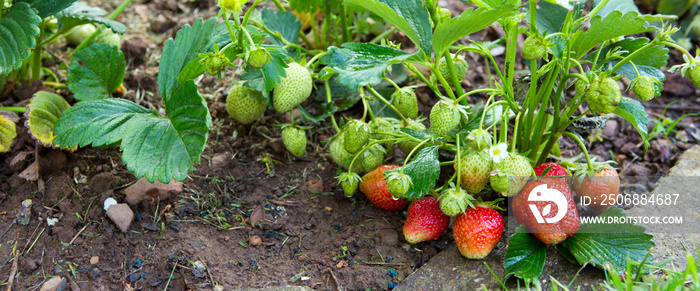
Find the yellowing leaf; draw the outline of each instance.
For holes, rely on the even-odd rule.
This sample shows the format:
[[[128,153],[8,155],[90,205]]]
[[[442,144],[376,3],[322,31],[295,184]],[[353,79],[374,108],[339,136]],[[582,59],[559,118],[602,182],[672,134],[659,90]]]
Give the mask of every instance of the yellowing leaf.
[[[65,110],[69,108],[70,106],[62,97],[53,93],[43,91],[39,91],[34,96],[29,105],[29,110],[27,114],[28,118],[27,124],[33,136],[45,145],[48,146],[52,146],[52,142],[54,138],[53,132],[55,123]]]
[[[16,127],[15,123],[8,118],[0,114],[0,153],[7,152],[10,150],[13,143],[13,141],[16,136]]]

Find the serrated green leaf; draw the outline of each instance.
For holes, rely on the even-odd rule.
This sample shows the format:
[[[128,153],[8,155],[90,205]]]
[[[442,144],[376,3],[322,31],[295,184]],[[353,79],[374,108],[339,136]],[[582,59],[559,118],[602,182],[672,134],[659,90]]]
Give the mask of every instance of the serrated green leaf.
[[[662,45],[657,45],[643,52],[636,56],[631,60],[637,68],[640,74],[654,77],[662,81],[665,79],[665,75],[659,68],[666,66],[669,57],[668,52],[668,48]],[[619,55],[625,57],[646,45],[650,40],[647,38],[627,38],[620,41],[608,45],[601,49],[600,55],[604,56],[610,51],[615,49],[628,52]],[[637,75],[632,65],[628,63],[624,65],[616,72],[630,79],[635,79]],[[592,62],[595,56],[590,53],[585,59]],[[607,62],[612,66],[616,65],[618,59]]]
[[[437,25],[433,37],[432,43],[436,56],[440,56],[456,41],[470,34],[483,29],[500,19],[506,17],[511,16],[518,12],[518,6],[505,4],[498,6],[492,9],[485,8],[473,9],[467,9],[458,17],[453,18]]]
[[[124,79],[125,74],[126,62],[122,51],[118,48],[105,43],[93,43],[88,47],[76,52],[68,70],[67,81],[69,90],[74,93],[75,99],[82,101],[106,98],[110,97],[112,92],[118,88]]]
[[[120,148],[123,152],[122,159],[126,164],[128,169],[134,172],[136,177],[144,177],[150,182],[157,180],[167,184],[172,178],[179,181],[186,179],[188,171],[194,170],[194,164],[200,162],[200,156],[204,149],[211,124],[211,117],[204,98],[197,91],[197,87],[191,79],[172,91],[172,97],[165,101],[166,115],[162,117],[149,114],[136,115],[130,123],[129,132],[122,141]]]
[[[115,33],[122,34],[126,33],[126,26],[120,22],[101,17],[107,15],[107,12],[101,8],[88,6],[86,3],[80,2],[76,2],[67,8],[57,13],[56,16],[59,22],[59,29],[65,30],[80,25],[88,23],[99,23],[110,29]]]
[[[429,55],[432,49],[432,30],[430,22],[430,15],[422,0],[344,0],[345,5],[351,4],[362,7],[378,15],[388,22],[394,25],[400,30],[406,34],[406,36],[422,49]]]
[[[205,55],[201,55],[191,61],[186,65],[182,69],[178,75],[177,80],[178,83],[183,83],[188,80],[192,80],[205,73],[207,68],[199,62],[205,57]]]
[[[335,81],[353,91],[354,90],[365,85],[374,86],[382,82],[384,76],[389,65],[400,62],[409,58],[412,54],[407,53],[397,49],[369,43],[346,43],[340,48],[332,46],[328,48],[328,54],[322,58],[322,62],[336,71]]]
[[[528,233],[525,225],[521,225],[516,229],[516,233],[510,236],[508,241],[509,243],[504,263],[505,271],[505,281],[512,275],[522,279],[536,280],[541,276],[545,263],[547,251],[547,246],[532,235]]]
[[[603,268],[608,264],[619,270],[625,270],[628,259],[634,262],[641,262],[645,258],[649,251],[655,244],[651,240],[653,236],[644,232],[646,228],[628,223],[622,223],[610,219],[610,223],[596,223],[582,224],[578,232],[561,243],[561,246],[569,250],[571,254],[575,257],[579,264],[589,263],[595,266]],[[627,217],[623,210],[616,207],[611,207],[598,216],[607,221],[609,217]]]
[[[290,43],[299,44],[299,33],[302,23],[289,11],[283,12],[279,10],[272,10],[268,8],[261,9],[261,17],[265,25],[273,32],[279,32],[282,37]],[[284,45],[285,43],[281,40],[271,35],[269,40],[278,45]]]
[[[6,75],[21,66],[23,61],[29,58],[31,51],[35,46],[36,42],[35,38],[40,32],[38,26],[41,22],[41,18],[37,14],[36,10],[32,9],[27,3],[19,2],[13,5],[5,16],[0,19],[0,75]]]
[[[66,111],[56,124],[54,144],[62,147],[111,145],[121,142],[122,159],[137,178],[144,177],[151,182],[158,180],[166,184],[172,179],[183,180],[189,171],[194,169],[194,163],[199,163],[211,124],[211,118],[205,100],[197,91],[197,86],[190,80],[180,85],[172,91],[172,98],[165,102],[166,116],[159,116],[155,111],[144,108],[130,101],[112,98],[80,102]]]
[[[402,198],[412,201],[419,199],[429,192],[430,189],[434,187],[440,174],[440,163],[438,159],[438,146],[430,146],[420,150],[412,161],[407,164],[403,172],[411,177],[413,183],[410,189]],[[400,171],[404,166],[387,171]]]
[[[72,4],[78,0],[20,0],[16,2],[22,2],[27,4],[38,11],[38,15],[43,18],[53,15],[58,12],[68,7]]]
[[[214,42],[212,38],[217,22],[217,18],[211,18],[206,21],[200,18],[191,25],[184,25],[178,32],[175,39],[168,39],[164,46],[160,62],[158,80],[159,90],[164,101],[167,102],[172,94],[172,91],[179,87],[177,78],[181,70],[191,61],[198,57],[198,53],[203,53],[213,51],[214,46]]]
[[[635,12],[639,13],[639,8],[635,5],[633,0],[616,0],[614,1],[608,1],[607,5],[606,5],[599,11],[598,15],[604,18],[610,14],[614,11],[618,11],[624,14],[631,12]],[[595,0],[593,5],[596,6],[600,4],[601,0]]]
[[[622,36],[637,34],[649,31],[656,30],[653,26],[648,25],[646,21],[636,12],[629,12],[623,15],[620,11],[613,11],[603,19],[600,15],[595,16],[590,22],[590,29],[587,31],[578,31],[571,37],[575,40],[572,45],[572,50],[576,52],[577,58],[582,57],[597,45],[604,41]]]
[[[72,107],[66,110],[61,117],[55,124],[54,133],[56,137],[52,143],[63,148],[69,148],[78,146],[83,147],[90,145],[97,147],[107,145],[117,144],[128,134],[129,122],[137,115],[149,114],[154,116],[158,116],[156,112],[145,108],[128,100],[111,98],[79,102]]]
[[[64,98],[56,94],[44,91],[38,91],[33,97],[28,107],[27,118],[27,124],[33,136],[46,146],[51,146],[54,139],[54,129],[56,121],[60,118],[64,111],[71,107]]]
[[[651,122],[646,111],[643,105],[639,101],[632,99],[628,97],[622,97],[621,103],[615,108],[614,113],[630,122],[637,130],[640,134],[642,138],[644,143],[645,149],[649,147],[648,134],[648,130],[646,125]]]
[[[472,0],[471,2],[481,8],[492,8],[505,3],[516,4],[521,2],[517,0]]]
[[[538,3],[539,6],[536,11],[536,27],[539,32],[543,34],[546,30],[550,34],[558,32],[561,32],[567,16],[569,10],[555,3],[551,3],[547,1],[542,1]],[[527,19],[529,20],[529,16]]]
[[[11,150],[13,142],[16,136],[16,127],[15,123],[8,118],[0,114],[0,153],[7,152]]]

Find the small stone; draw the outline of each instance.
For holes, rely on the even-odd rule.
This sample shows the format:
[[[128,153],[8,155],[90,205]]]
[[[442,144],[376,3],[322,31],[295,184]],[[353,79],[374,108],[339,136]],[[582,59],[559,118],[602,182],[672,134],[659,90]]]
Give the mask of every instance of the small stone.
[[[259,236],[255,235],[249,237],[249,244],[252,246],[256,246],[261,244],[262,242],[261,238]]]
[[[227,241],[231,240],[230,239],[230,237],[228,236],[224,236],[224,240]]]
[[[395,230],[391,229],[382,229],[380,230],[379,230],[378,234],[382,243],[388,245],[394,246],[398,246],[399,244],[398,239],[399,235],[398,234]]]
[[[89,278],[96,279],[100,274],[100,269],[96,267],[94,267],[89,270],[88,275],[91,277]]]
[[[144,274],[134,273],[127,276],[127,279],[129,283],[130,284],[142,278]]]
[[[56,276],[44,283],[40,289],[40,291],[53,291],[64,290],[65,288],[66,283],[66,279],[59,276]]]
[[[619,131],[619,123],[616,119],[611,119],[606,122],[605,126],[602,130],[602,135],[607,138],[612,139],[613,139],[618,135]]]
[[[19,210],[17,214],[17,223],[21,225],[28,225],[30,221],[31,215],[31,211],[32,201],[31,199],[27,199],[22,202]]]
[[[126,200],[130,205],[134,205],[143,200],[154,202],[158,200],[162,201],[177,195],[183,191],[183,186],[182,182],[171,180],[169,184],[164,184],[159,181],[152,183],[148,182],[145,178],[141,178],[135,183],[125,189]]]
[[[205,270],[206,272],[206,268],[204,264],[200,261],[195,261],[197,262],[194,262],[192,267],[191,270],[193,274],[196,278],[204,278],[206,275]]]
[[[99,258],[98,256],[94,256],[90,258],[90,263],[91,265],[95,265],[99,262]]]
[[[122,232],[127,232],[134,218],[134,213],[127,204],[122,203],[110,206],[107,210],[107,215],[118,227]]]

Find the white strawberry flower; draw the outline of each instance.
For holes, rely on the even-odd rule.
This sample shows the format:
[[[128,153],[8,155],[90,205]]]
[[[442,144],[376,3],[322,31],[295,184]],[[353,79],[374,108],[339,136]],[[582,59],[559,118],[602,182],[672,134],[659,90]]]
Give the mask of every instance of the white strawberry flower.
[[[507,145],[506,143],[500,143],[490,148],[490,154],[492,158],[494,163],[499,163],[508,156]]]

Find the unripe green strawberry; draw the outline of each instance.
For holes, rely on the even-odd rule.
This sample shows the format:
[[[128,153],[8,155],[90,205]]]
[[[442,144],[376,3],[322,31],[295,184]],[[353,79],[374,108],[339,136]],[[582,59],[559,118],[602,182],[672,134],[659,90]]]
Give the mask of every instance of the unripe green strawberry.
[[[346,131],[344,130],[339,133],[335,136],[331,142],[330,147],[330,151],[331,159],[342,168],[347,169],[355,156],[344,149],[344,140]],[[361,158],[359,156],[353,165],[352,172],[358,173],[362,172],[361,162]]]
[[[489,155],[487,150],[483,150],[478,152],[473,151],[463,155],[459,163],[460,166],[461,186],[463,188],[469,193],[475,194],[480,192],[489,181],[491,177],[490,173],[492,172],[493,164],[491,157]],[[457,169],[458,163],[455,161],[454,166],[456,171]]]
[[[609,77],[594,80],[590,85],[584,96],[588,103],[588,107],[599,114],[607,114],[612,113],[617,106],[621,101],[620,85],[613,79]]]
[[[541,59],[546,53],[546,45],[544,40],[541,35],[532,35],[527,37],[523,44],[522,51],[522,55],[523,59],[528,60],[534,60]]]
[[[440,23],[443,23],[451,19],[452,17],[451,12],[449,9],[445,8],[440,8],[440,10],[438,12],[440,20]]]
[[[394,198],[398,199],[402,198],[402,196],[406,194],[412,185],[412,181],[411,177],[399,171],[394,172],[384,175],[387,182],[387,187],[391,194]]]
[[[472,199],[473,201],[473,197],[467,193],[464,189],[452,187],[443,192],[438,199],[440,202],[440,208],[445,215],[452,216],[456,216],[460,214],[465,212],[468,207],[473,206]]]
[[[248,55],[247,63],[251,66],[255,68],[259,69],[266,65],[268,61],[268,52],[263,48],[259,48],[249,53],[251,54]]]
[[[584,80],[578,79],[575,83],[575,89],[577,93],[577,94],[581,94],[585,93],[586,90],[587,92],[588,86],[588,82],[587,84]]]
[[[230,116],[242,124],[249,124],[255,121],[263,114],[266,109],[266,103],[262,96],[262,93],[248,87],[240,85],[233,85],[229,92],[226,101],[226,109]]]
[[[468,70],[468,64],[462,55],[458,55],[452,54],[452,58],[456,75],[459,81],[463,80],[466,75],[466,71]],[[452,79],[447,63],[447,61],[443,56],[438,63],[438,69],[441,75],[451,84]]]
[[[398,145],[399,147],[404,153],[408,154],[421,142],[411,139],[409,140],[404,140],[399,142]],[[402,127],[410,129],[419,131],[423,131],[427,128],[420,121],[416,120],[410,120],[408,124],[406,124],[402,123]],[[425,144],[420,147],[422,148],[426,146]]]
[[[361,168],[362,172],[369,172],[375,169],[379,166],[383,164],[385,156],[385,149],[379,144],[375,144],[366,150],[358,154],[361,155],[361,160],[360,158],[354,163],[359,163]]]
[[[658,80],[650,76],[645,75],[639,77],[633,81],[633,83],[631,86],[634,93],[637,98],[644,101],[648,101],[656,97],[660,96],[661,91],[659,87],[657,86]]]
[[[488,150],[492,145],[492,137],[490,133],[480,128],[475,130],[474,130],[467,135],[467,142],[473,151],[477,151]]]
[[[460,114],[459,110],[455,104],[449,101],[441,100],[435,104],[431,110],[430,115],[431,128],[434,134],[439,136],[443,136],[453,129],[459,124],[460,120]]]
[[[356,153],[364,147],[367,143],[369,139],[370,135],[370,127],[364,121],[358,120],[351,120],[346,126],[346,133],[344,141],[344,147],[347,152],[352,153]]]
[[[353,196],[356,191],[361,180],[361,178],[358,174],[350,172],[345,172],[337,177],[343,189],[345,196],[349,198]]]
[[[508,155],[498,163],[493,163],[494,170],[491,174],[490,180],[492,188],[496,191],[507,197],[513,196],[519,193],[520,191],[529,180],[532,174],[533,169],[529,161],[524,157],[515,153],[508,153]]]
[[[218,75],[230,62],[226,56],[221,53],[209,52],[205,54],[199,54],[199,56],[203,58],[198,62],[205,67],[208,74],[214,76]]]
[[[696,64],[695,66],[690,68],[686,71],[686,75],[693,83],[697,88],[700,88],[700,64]]]
[[[282,128],[282,140],[286,148],[295,156],[300,156],[304,154],[307,140],[305,132],[303,129],[295,126],[287,126]]]
[[[393,100],[392,102],[394,106],[401,114],[407,118],[417,118],[418,114],[417,100],[417,96],[411,88],[404,87],[396,91],[392,96]]]
[[[276,111],[281,112],[286,112],[292,109],[309,97],[311,93],[313,85],[313,81],[310,73],[308,69],[296,63],[290,63],[287,69],[285,69],[286,77],[281,79],[280,83],[275,85],[273,95],[273,105]]]

